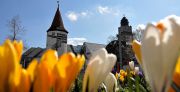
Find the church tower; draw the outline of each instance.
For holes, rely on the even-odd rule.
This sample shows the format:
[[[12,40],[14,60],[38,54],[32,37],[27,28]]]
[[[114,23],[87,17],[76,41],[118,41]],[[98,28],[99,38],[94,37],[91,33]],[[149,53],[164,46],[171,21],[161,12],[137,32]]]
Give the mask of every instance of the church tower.
[[[120,66],[122,69],[122,65],[127,65],[129,60],[130,61],[133,59],[134,55],[133,53],[131,43],[132,45],[133,37],[132,28],[129,24],[129,21],[128,20],[125,16],[121,19],[120,26],[118,29],[118,33],[119,49],[119,60]]]
[[[47,31],[47,37],[46,48],[49,49],[53,49],[58,51],[58,55],[62,55],[63,53],[67,52],[67,38],[68,32],[65,28],[63,22],[59,8],[59,3],[54,17],[54,18],[50,27]]]

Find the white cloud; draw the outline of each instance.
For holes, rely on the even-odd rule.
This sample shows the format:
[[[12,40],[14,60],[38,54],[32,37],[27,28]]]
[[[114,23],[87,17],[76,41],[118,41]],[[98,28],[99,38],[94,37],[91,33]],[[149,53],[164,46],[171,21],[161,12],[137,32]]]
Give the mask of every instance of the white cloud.
[[[94,8],[96,9],[92,8],[94,9],[89,9],[77,12],[78,11],[68,11],[66,14],[66,16],[70,21],[75,22],[79,20],[80,19],[89,18],[95,16],[93,15],[97,16],[94,14],[109,15],[110,15],[110,18],[113,16],[119,17],[125,14],[127,16],[135,16],[134,13],[134,9],[130,7],[120,6],[107,6],[99,5]]]
[[[135,17],[136,15],[135,16],[135,12],[134,8],[127,6],[121,5],[115,6],[97,5],[99,6],[95,6],[97,7],[95,8],[97,12],[98,13],[102,15],[111,15],[108,17],[112,18],[112,16],[118,17],[122,17],[124,15],[131,17]]]
[[[83,16],[87,16],[88,13],[86,12],[81,12],[82,17]]]
[[[67,16],[70,21],[74,21],[73,22],[78,20],[78,14],[74,12],[69,12],[67,15]]]
[[[141,31],[145,30],[146,25],[142,24],[138,24],[140,25],[137,25],[136,29],[137,31]]]
[[[120,8],[115,7],[101,6],[102,5],[99,6],[96,8],[98,12],[98,13],[103,14],[110,14],[114,16],[118,16],[123,12],[118,9]]]
[[[109,7],[105,6],[98,6],[97,9],[100,14],[106,14],[111,12],[111,9]]]
[[[82,18],[90,16],[90,12],[88,11],[76,12],[72,11],[68,11],[68,13],[66,15],[69,20],[73,22],[77,21],[79,18]]]
[[[84,42],[87,42],[87,39],[85,38],[68,38],[68,44],[74,45],[75,46],[79,45],[83,45]]]
[[[154,21],[150,22],[154,25],[156,25],[158,24]]]

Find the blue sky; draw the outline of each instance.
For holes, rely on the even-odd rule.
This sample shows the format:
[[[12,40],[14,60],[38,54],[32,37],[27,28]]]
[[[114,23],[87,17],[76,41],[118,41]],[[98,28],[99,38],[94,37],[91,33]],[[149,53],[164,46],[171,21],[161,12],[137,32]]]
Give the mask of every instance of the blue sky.
[[[144,0],[60,0],[60,7],[61,13],[64,23],[65,28],[69,31],[68,37],[70,43],[77,43],[83,41],[106,44],[107,40],[110,35],[114,35],[118,33],[118,28],[120,25],[120,21],[123,15],[127,16],[134,31],[139,24],[147,24],[148,22],[152,22],[157,21],[169,15],[174,14],[180,17],[180,5],[179,7],[180,1],[178,0],[148,0],[150,1]],[[10,34],[9,30],[7,26],[7,21],[11,19],[14,16],[19,15],[23,26],[25,27],[26,31],[21,38],[25,40],[29,47],[46,47],[46,31],[50,26],[52,22],[57,6],[56,0],[1,0],[0,3],[0,45],[6,39],[8,34]]]

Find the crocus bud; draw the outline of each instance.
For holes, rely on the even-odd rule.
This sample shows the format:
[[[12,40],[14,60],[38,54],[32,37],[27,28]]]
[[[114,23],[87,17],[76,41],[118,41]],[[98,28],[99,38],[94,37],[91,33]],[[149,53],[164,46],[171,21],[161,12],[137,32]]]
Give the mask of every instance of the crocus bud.
[[[139,67],[135,67],[134,71],[137,76],[139,72]]]
[[[130,63],[129,61],[129,66],[131,70],[134,70],[134,62],[132,60]]]

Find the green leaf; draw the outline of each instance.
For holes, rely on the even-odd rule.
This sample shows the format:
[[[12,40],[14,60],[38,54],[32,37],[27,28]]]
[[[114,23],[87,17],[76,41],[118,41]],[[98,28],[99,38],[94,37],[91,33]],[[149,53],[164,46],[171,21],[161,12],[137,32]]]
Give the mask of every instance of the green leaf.
[[[136,92],[140,92],[139,86],[140,84],[139,83],[140,79],[139,76],[136,75],[135,78],[135,84]]]
[[[145,88],[140,84],[139,87],[139,91],[142,92],[147,92]]]

